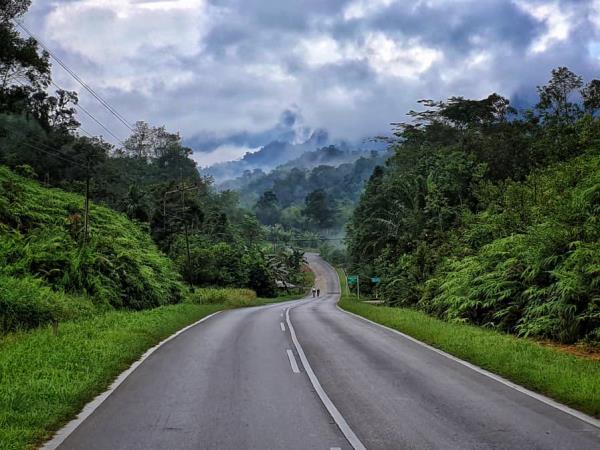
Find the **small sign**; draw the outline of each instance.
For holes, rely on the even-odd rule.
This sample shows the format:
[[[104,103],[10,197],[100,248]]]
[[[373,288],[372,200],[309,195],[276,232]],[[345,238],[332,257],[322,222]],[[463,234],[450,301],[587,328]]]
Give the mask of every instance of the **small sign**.
[[[349,275],[347,278],[348,284],[353,284],[351,285],[357,284],[358,280],[358,276],[356,275]]]
[[[372,277],[371,279],[372,283],[378,284],[381,283],[381,278],[379,277]]]

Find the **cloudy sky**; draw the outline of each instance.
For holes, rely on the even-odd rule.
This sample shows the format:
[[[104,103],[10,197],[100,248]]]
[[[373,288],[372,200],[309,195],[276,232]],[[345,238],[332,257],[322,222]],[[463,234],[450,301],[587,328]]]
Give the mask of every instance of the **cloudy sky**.
[[[203,164],[234,158],[279,136],[302,140],[310,129],[325,128],[334,139],[356,140],[388,131],[390,122],[397,121],[422,98],[440,99],[453,95],[481,97],[495,91],[524,103],[530,99],[536,85],[545,83],[553,66],[565,65],[589,79],[600,75],[600,0],[129,0],[35,0],[24,22],[59,56],[130,121],[143,120],[179,132],[196,151],[196,159]],[[83,92],[80,101],[123,139],[128,131]],[[54,68],[55,81],[69,89],[78,87],[58,66]],[[82,119],[88,130],[101,135],[103,130]]]

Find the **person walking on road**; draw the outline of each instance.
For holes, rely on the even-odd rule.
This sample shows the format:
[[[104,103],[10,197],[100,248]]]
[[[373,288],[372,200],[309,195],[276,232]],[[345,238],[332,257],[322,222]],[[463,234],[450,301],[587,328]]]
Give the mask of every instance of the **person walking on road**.
[[[317,288],[316,293],[317,297],[321,296],[320,295],[320,290],[321,289]]]
[[[312,290],[312,297],[314,298],[316,296],[316,292],[317,292],[315,287],[313,287]]]

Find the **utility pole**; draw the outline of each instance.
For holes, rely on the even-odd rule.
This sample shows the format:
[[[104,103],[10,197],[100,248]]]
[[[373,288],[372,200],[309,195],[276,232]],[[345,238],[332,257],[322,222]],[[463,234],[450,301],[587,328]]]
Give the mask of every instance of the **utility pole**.
[[[190,273],[191,269],[191,259],[187,221],[183,215],[185,211],[185,194],[183,176],[183,171],[181,168],[181,209],[182,219],[184,223],[184,229],[186,246],[187,262],[187,266],[188,280],[191,289],[193,289],[193,285],[191,281]]]
[[[90,192],[89,194],[90,186],[90,163],[88,158],[86,166],[86,183],[85,194],[84,217],[84,244],[87,243],[88,236],[89,220],[89,200]]]

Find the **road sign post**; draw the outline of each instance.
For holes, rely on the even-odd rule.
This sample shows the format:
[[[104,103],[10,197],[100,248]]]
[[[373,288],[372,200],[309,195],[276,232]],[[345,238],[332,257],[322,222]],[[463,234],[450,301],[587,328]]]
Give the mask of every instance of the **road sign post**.
[[[359,299],[360,297],[360,290],[359,283],[360,283],[358,275],[350,275],[348,276],[347,277],[347,284],[348,286],[356,284],[357,288],[357,295]]]
[[[382,278],[374,276],[376,277],[371,277],[371,281],[374,285],[375,283],[375,298],[378,299],[378,287],[381,282],[381,279]]]

